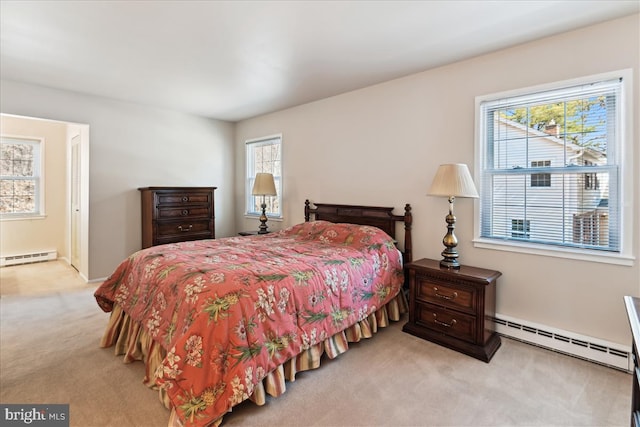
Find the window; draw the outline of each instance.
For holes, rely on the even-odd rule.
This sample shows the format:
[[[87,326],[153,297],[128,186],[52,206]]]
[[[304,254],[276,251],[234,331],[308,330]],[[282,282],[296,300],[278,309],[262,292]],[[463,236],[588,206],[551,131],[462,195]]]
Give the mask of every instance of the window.
[[[530,236],[530,221],[521,219],[511,219],[511,231],[512,229],[511,235],[513,238],[528,239]]]
[[[522,92],[481,97],[477,99],[477,117],[478,123],[476,171],[480,190],[475,246],[492,248],[549,254],[543,251],[560,251],[567,254],[613,257],[623,254],[630,258],[631,254],[628,242],[623,252],[623,217],[631,217],[630,211],[623,207],[623,183],[625,176],[623,149],[623,96],[624,82],[621,76],[628,73],[609,74],[605,77],[570,82]],[[630,195],[630,178],[624,194]],[[630,102],[624,106],[630,111]]]
[[[531,187],[551,187],[551,174],[547,173],[533,173],[531,176]],[[552,162],[548,161],[531,161],[531,168],[540,167],[550,167]]]
[[[41,154],[41,141],[37,140],[2,137],[0,141],[0,215],[4,218],[42,215]]]
[[[262,197],[251,195],[256,173],[271,173],[274,177],[277,196],[268,196],[264,198],[266,206],[266,213],[268,217],[277,218],[282,218],[282,176],[281,147],[282,137],[279,135],[248,141],[246,143],[247,172],[245,192],[246,196],[246,214],[259,216],[261,212]]]
[[[599,190],[600,187],[598,178],[597,173],[586,173],[583,175],[584,179],[584,189],[587,190]],[[595,164],[589,161],[584,161],[584,165],[587,166],[592,166]]]

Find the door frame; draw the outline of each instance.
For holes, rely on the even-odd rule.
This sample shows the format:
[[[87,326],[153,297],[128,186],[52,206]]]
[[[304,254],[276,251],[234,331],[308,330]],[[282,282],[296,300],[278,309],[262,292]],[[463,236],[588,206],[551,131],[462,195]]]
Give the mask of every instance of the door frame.
[[[84,281],[88,283],[89,273],[89,162],[89,124],[67,123],[67,200],[66,204],[68,213],[67,218],[68,225],[67,252],[69,255],[69,264],[76,268]],[[74,165],[72,163],[73,159],[72,152],[73,139],[80,136],[78,155],[76,158],[78,162],[76,166],[78,173],[78,192],[79,206],[78,225],[79,235],[77,241],[79,248],[74,248],[75,242],[73,238],[73,218],[74,218],[72,201]],[[73,250],[77,250],[79,254],[78,265],[72,265]]]

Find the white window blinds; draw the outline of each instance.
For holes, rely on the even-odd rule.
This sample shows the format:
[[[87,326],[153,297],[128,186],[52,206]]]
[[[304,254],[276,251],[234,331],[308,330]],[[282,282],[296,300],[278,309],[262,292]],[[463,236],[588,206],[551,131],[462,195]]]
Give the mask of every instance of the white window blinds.
[[[621,78],[498,99],[487,99],[480,103],[480,145],[482,153],[480,175],[480,238],[517,242],[525,242],[585,249],[616,252],[620,251],[620,124],[620,106]]]

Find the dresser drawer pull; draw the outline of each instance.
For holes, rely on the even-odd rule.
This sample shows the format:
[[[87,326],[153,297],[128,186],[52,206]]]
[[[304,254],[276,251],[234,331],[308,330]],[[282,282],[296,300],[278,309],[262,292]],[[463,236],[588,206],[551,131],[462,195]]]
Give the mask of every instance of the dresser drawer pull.
[[[454,318],[453,320],[452,318],[451,323],[440,322],[442,321],[437,320],[437,314],[433,312],[434,322],[437,324],[441,326],[447,327],[451,327],[455,325],[457,322]]]
[[[182,198],[182,202],[187,202],[189,201],[189,197],[187,196],[183,196]]]
[[[182,232],[188,232],[193,228],[193,224],[192,226],[191,224],[186,227],[184,227],[181,225],[178,226],[178,230]]]
[[[446,295],[438,293],[439,288],[434,286],[433,288],[435,292],[435,295],[436,297],[448,300],[452,300],[456,298],[458,296],[457,292],[454,291],[452,295]]]
[[[188,216],[189,214],[189,210],[185,209],[184,208],[181,212],[182,216]]]

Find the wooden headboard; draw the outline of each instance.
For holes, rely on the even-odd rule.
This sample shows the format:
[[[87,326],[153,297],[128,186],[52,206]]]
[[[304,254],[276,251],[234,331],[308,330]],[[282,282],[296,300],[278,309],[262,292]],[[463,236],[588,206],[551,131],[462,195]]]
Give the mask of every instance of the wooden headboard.
[[[311,204],[309,200],[305,200],[305,221],[309,222],[312,214],[315,220],[322,220],[337,223],[346,223],[375,226],[383,230],[391,237],[396,239],[396,222],[404,222],[404,244],[403,259],[406,264],[412,261],[412,244],[411,233],[412,217],[410,204],[406,204],[404,210],[404,215],[393,215],[393,207],[364,206],[352,205],[332,204],[312,203],[316,207],[311,209]]]

